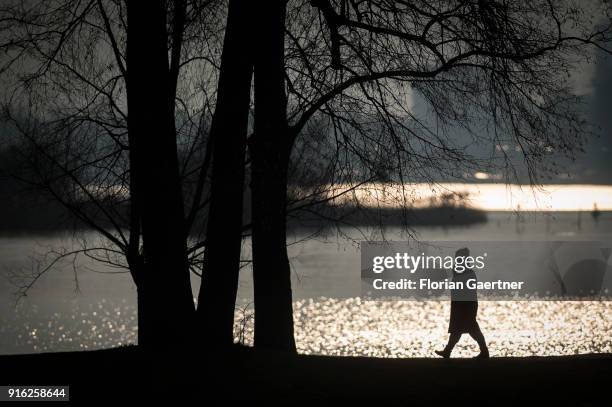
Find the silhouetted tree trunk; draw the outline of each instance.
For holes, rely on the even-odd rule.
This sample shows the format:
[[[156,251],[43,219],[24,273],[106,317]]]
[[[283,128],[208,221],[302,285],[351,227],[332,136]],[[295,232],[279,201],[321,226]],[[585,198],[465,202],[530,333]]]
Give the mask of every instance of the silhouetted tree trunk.
[[[244,167],[253,64],[249,39],[253,34],[249,28],[252,17],[252,0],[230,0],[221,63],[216,106],[211,129],[213,156],[210,205],[207,223],[206,244],[202,283],[199,294],[198,309],[198,317],[204,340],[209,346],[230,346],[233,342],[233,331],[234,313],[238,284],[242,235],[243,192],[244,186]]]
[[[255,97],[255,132],[250,146],[252,175],[252,231],[254,293],[255,305],[255,346],[279,349],[295,352],[290,271],[286,245],[286,213],[287,173],[290,148],[286,115],[287,100],[285,91],[284,40],[286,2],[274,0],[258,5],[255,20],[258,24],[255,30],[256,37],[254,77]]]
[[[136,276],[139,312],[139,344],[147,348],[170,348],[188,339],[193,322],[194,310],[188,267],[183,201],[177,155],[175,125],[173,111],[174,99],[168,60],[165,1],[153,0],[144,5],[133,2],[128,3],[127,61],[128,79],[128,126],[131,154],[130,169],[133,173],[134,180],[131,192],[140,220],[143,242],[143,259]]]

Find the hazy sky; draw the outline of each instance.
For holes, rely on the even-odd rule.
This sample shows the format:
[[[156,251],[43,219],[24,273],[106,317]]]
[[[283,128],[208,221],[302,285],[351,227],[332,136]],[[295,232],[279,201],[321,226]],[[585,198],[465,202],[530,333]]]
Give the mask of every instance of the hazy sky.
[[[600,55],[597,62],[592,80],[592,93],[589,95],[591,108],[591,118],[597,125],[601,127],[601,137],[592,141],[587,149],[587,153],[584,157],[580,157],[577,163],[579,170],[586,182],[612,183],[612,76],[612,57]]]
[[[589,139],[585,148],[586,153],[576,153],[574,163],[563,158],[559,159],[564,172],[551,179],[541,179],[545,183],[612,184],[612,56],[607,56],[602,52],[598,52],[590,63],[585,61],[577,66],[575,71],[570,80],[573,86],[574,93],[584,98],[586,118],[597,128],[598,136]],[[483,172],[472,174],[473,178],[488,181],[496,180],[502,174],[487,174]],[[414,112],[421,115],[425,114],[418,96],[413,95],[410,105],[414,107]],[[486,156],[490,147],[485,145],[472,144],[470,148],[477,155],[480,150]],[[528,183],[529,179],[522,175],[518,177],[521,183]],[[456,136],[462,133],[462,129],[456,129]],[[480,173],[488,176],[488,178],[479,178]],[[519,169],[522,165],[518,165],[519,173],[525,173]]]
[[[609,111],[612,104],[612,57],[605,57],[601,52],[595,56],[593,64],[585,62],[578,65],[571,79],[576,93],[584,96],[588,104],[589,119],[601,129],[599,138],[590,140],[586,154],[578,155],[575,162],[567,165],[567,171],[573,174],[572,180],[565,180],[561,178],[555,179],[550,182],[564,182],[612,184],[612,116]],[[409,97],[407,101],[411,109],[419,110],[419,102],[417,97]],[[599,0],[584,3],[580,0],[582,7],[589,3],[596,11]]]

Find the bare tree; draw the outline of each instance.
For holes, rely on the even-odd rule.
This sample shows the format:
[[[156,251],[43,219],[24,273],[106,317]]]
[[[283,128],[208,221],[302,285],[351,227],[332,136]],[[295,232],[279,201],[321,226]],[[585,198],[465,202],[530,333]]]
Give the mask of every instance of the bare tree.
[[[288,258],[286,248],[286,221],[287,171],[291,146],[286,136],[288,128],[286,115],[287,101],[284,83],[284,37],[286,5],[284,1],[274,1],[257,8],[256,51],[254,68],[255,102],[254,135],[250,138],[249,147],[251,155],[252,231],[255,322],[254,346],[277,348],[295,352],[293,329],[292,297]]]
[[[215,80],[217,55],[208,41],[217,44],[215,17],[224,10],[217,3],[177,1],[140,6],[119,1],[55,2],[8,2],[0,8],[3,51],[2,80],[6,83],[4,115],[33,152],[30,163],[36,170],[34,180],[83,223],[101,234],[111,243],[110,247],[86,247],[76,252],[61,252],[62,257],[85,252],[103,260],[123,253],[122,264],[132,275],[139,292],[139,342],[144,345],[167,347],[185,340],[193,328],[194,308],[188,270],[201,257],[196,248],[188,248],[187,236],[206,206],[206,198],[196,192],[202,190],[210,155],[203,152],[211,101],[209,84]],[[189,214],[185,216],[184,196],[192,199]],[[196,79],[190,74],[198,72]]]
[[[187,233],[184,214],[183,194],[179,171],[174,110],[178,60],[168,62],[167,49],[166,14],[164,1],[149,2],[146,8],[129,1],[127,5],[127,74],[128,137],[130,149],[130,191],[133,210],[137,211],[132,220],[139,219],[143,245],[142,264],[134,265],[132,257],[128,257],[128,261],[132,262],[130,270],[136,270],[135,279],[138,290],[139,316],[139,330],[152,329],[152,335],[141,335],[141,345],[147,346],[166,347],[185,342],[192,337],[194,309],[187,253]],[[182,27],[185,17],[185,3],[178,0],[175,4],[174,16],[176,31],[173,46],[179,47],[174,58],[179,58]]]
[[[270,163],[278,179],[285,179],[289,166],[288,156],[300,138],[308,137],[311,119],[325,122],[333,151],[325,182],[343,183],[351,188],[365,181],[378,181],[381,186],[394,184],[402,190],[399,205],[409,205],[410,183],[415,180],[432,182],[437,175],[462,179],[464,172],[485,168],[499,168],[511,179],[518,164],[525,167],[534,185],[541,175],[555,170],[555,157],[571,156],[580,151],[591,129],[580,114],[580,98],[574,95],[567,79],[579,61],[589,58],[594,49],[605,50],[610,40],[609,10],[605,4],[586,6],[577,2],[472,0],[442,1],[386,1],[315,0],[288,2],[284,27],[269,28],[284,11],[284,6],[272,1],[259,18],[269,18],[257,52],[267,57],[255,61],[255,85],[256,93],[255,122],[267,121],[268,130],[285,134],[264,136],[256,130],[251,144],[254,195],[258,177],[270,177],[255,169],[255,159]],[[254,269],[258,268],[257,246],[269,247],[265,269],[255,275],[255,337],[275,338],[261,342],[283,349],[292,348],[289,273],[285,245],[286,187],[274,183],[253,204],[253,243]],[[286,74],[267,85],[275,97],[267,112],[257,97],[258,63],[275,71],[282,66]],[[518,148],[523,163],[512,162],[503,146],[509,144]],[[428,115],[416,115],[408,101],[412,97],[428,108]],[[266,48],[282,41],[286,41],[284,54],[273,53]],[[474,153],[473,146],[487,146],[490,153],[484,157]],[[257,289],[272,281],[278,294]],[[269,208],[263,218],[255,216],[256,208]],[[266,233],[256,234],[256,221]],[[319,189],[321,200],[329,191]]]
[[[236,297],[237,293],[243,232],[243,200],[246,146],[253,70],[252,46],[250,39],[252,35],[253,2],[246,0],[230,0],[229,4],[217,91],[216,106],[212,122],[211,133],[213,162],[203,270],[198,305],[199,325],[204,341],[212,347],[229,346],[234,342],[233,332]]]

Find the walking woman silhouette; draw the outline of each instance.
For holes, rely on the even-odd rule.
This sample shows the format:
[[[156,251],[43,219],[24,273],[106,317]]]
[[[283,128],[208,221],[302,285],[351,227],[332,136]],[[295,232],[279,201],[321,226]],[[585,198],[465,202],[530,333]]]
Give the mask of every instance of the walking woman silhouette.
[[[453,282],[462,282],[463,289],[451,290],[451,305],[449,326],[448,331],[450,335],[446,347],[440,351],[436,350],[435,353],[444,358],[449,358],[454,347],[460,339],[463,333],[468,333],[477,343],[480,349],[480,352],[477,358],[489,358],[489,353],[484,336],[476,319],[478,308],[478,302],[476,288],[468,289],[466,282],[471,279],[476,279],[476,273],[471,269],[466,269],[462,272],[453,271]],[[467,257],[470,253],[468,248],[462,248],[455,253],[455,258],[460,257]]]

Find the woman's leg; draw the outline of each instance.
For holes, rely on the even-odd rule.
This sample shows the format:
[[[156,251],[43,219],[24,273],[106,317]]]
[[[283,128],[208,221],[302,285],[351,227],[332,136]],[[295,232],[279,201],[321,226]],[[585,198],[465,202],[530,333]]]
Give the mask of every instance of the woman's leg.
[[[445,350],[447,350],[449,354],[451,353],[453,349],[460,339],[462,335],[461,333],[451,333],[447,344],[445,348]]]
[[[440,351],[435,351],[435,353],[445,358],[449,358],[452,351],[454,347],[460,339],[462,334],[460,333],[456,333],[452,332],[449,336],[448,342],[444,350]]]
[[[488,357],[489,355],[487,344],[483,334],[477,322],[476,323],[476,328],[468,334],[476,341],[478,345],[480,350],[480,355],[478,356],[484,357]]]

